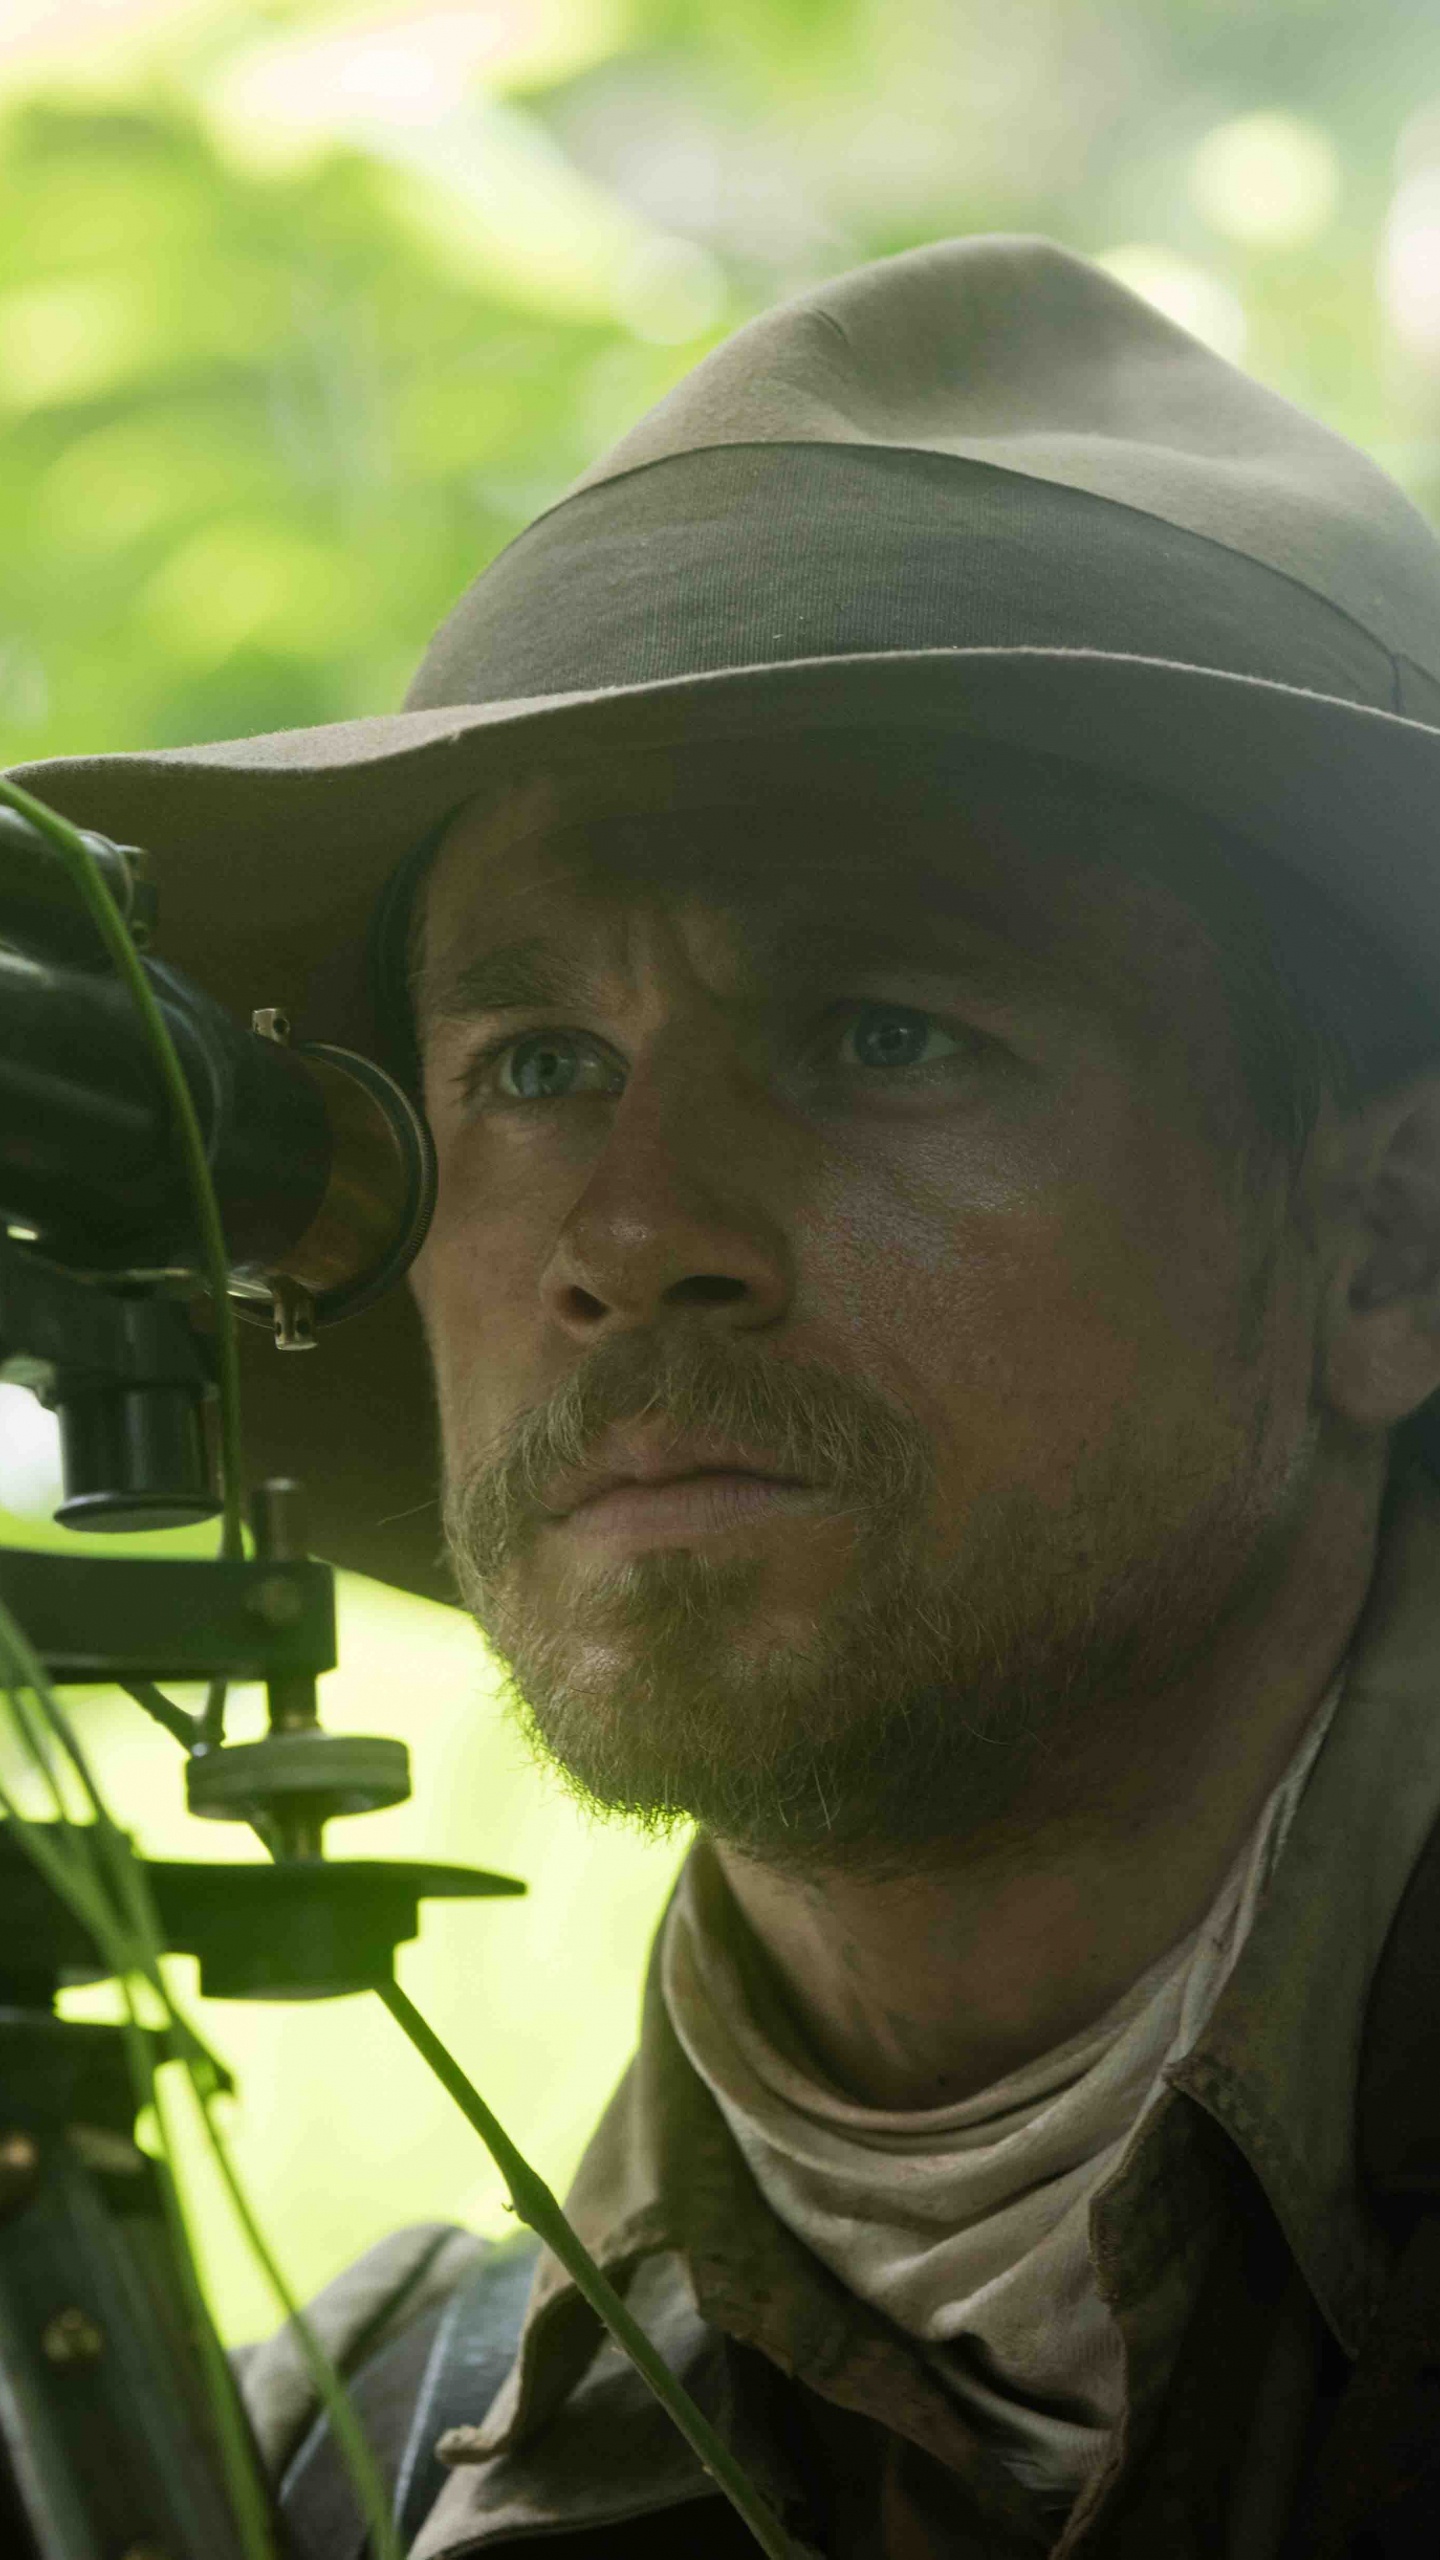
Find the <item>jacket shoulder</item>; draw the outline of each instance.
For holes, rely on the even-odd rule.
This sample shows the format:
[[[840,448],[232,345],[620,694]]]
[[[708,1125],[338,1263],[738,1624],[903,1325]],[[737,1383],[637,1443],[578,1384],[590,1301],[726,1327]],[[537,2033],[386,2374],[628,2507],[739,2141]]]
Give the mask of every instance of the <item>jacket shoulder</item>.
[[[444,2305],[489,2252],[491,2244],[456,2224],[421,2222],[387,2235],[340,2273],[305,2307],[304,2318],[342,2376],[351,2377],[404,2331]],[[293,2323],[287,2323],[269,2339],[237,2350],[231,2360],[266,2472],[279,2478],[316,2420],[320,2403]]]

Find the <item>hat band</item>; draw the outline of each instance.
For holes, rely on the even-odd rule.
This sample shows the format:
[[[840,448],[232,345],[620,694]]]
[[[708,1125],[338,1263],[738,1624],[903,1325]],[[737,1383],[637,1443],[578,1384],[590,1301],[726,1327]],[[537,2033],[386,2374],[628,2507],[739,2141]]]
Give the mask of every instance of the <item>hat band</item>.
[[[668,458],[560,501],[495,558],[437,634],[406,703],[411,710],[631,685],[771,662],[895,649],[1040,647],[1160,658],[1288,684],[1388,710],[1397,706],[1397,672],[1388,651],[1338,606],[1267,565],[1134,508],[986,464],[892,447],[724,445]]]

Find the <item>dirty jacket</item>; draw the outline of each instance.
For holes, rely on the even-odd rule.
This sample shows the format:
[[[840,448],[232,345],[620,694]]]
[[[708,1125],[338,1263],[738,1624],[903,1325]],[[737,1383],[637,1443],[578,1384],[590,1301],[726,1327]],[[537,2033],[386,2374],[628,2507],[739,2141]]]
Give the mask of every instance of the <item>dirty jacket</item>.
[[[1428,2347],[1396,2299],[1416,2279],[1416,2195],[1378,2190],[1360,2161],[1357,2113],[1369,1998],[1382,1951],[1440,1809],[1440,1490],[1418,1473],[1395,1495],[1341,1702],[1254,1927],[1213,2015],[1091,2204],[1091,2245],[1097,2280],[1126,2342],[1127,2408],[1106,2466],[1066,2517],[1047,2512],[1010,2476],[958,2409],[930,2352],[852,2295],[771,2213],[670,2026],[652,1964],[638,2052],[593,2138],[568,2201],[591,2250],[807,2549],[838,2560],[1288,2560],[1385,2560],[1397,2515],[1395,2551],[1440,2550],[1440,2246],[1421,2270],[1421,2328],[1438,2312]],[[477,2372],[475,2406],[433,2444],[412,2441],[424,2367],[417,2351],[480,2251],[464,2234],[400,2233],[323,2296],[317,2313],[353,2371],[393,2477],[405,2437],[413,2519],[417,2461],[435,2487],[413,2543],[413,2560],[461,2560],[530,2546],[589,2560],[683,2552],[688,2560],[742,2560],[755,2546],[555,2260],[539,2257],[516,2354]],[[251,2360],[250,2401],[272,2462],[312,2471],[323,2452],[284,2335]],[[1398,2066],[1436,2118],[1433,2186],[1440,2203],[1440,2030]],[[1367,2492],[1377,2391],[1385,2432],[1407,2443]],[[1440,1895],[1435,1896],[1434,2013],[1440,2017]],[[322,2560],[360,2552],[335,2526]],[[1369,2411],[1354,2452],[1356,2393]],[[1410,2542],[1422,2509],[1434,2532]]]

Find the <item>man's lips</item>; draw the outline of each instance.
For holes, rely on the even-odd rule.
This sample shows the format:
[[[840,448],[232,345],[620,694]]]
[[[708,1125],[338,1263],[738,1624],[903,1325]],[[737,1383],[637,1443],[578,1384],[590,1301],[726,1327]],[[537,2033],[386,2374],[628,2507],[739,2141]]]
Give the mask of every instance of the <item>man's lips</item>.
[[[637,1450],[631,1455],[606,1456],[590,1469],[578,1470],[552,1488],[545,1507],[556,1527],[585,1540],[634,1546],[676,1543],[723,1535],[786,1513],[812,1511],[823,1505],[823,1494],[815,1485],[766,1467],[764,1462],[739,1453],[677,1449],[673,1445],[663,1450]]]

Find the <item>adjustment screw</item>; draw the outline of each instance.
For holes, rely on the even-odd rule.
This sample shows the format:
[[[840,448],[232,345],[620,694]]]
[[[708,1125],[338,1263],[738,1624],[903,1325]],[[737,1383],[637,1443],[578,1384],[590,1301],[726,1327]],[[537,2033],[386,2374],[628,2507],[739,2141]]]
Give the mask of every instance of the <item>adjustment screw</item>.
[[[15,2127],[0,2134],[0,2182],[28,2179],[38,2170],[40,2157],[39,2146],[33,2135]]]
[[[274,1575],[259,1583],[247,1598],[247,1611],[275,1629],[295,1624],[304,1614],[304,1597],[292,1581]]]
[[[104,2334],[97,2322],[79,2306],[70,2306],[53,2315],[41,2332],[41,2351],[48,2361],[59,2366],[93,2363],[103,2355],[105,2344]]]
[[[36,2181],[40,2166],[40,2147],[34,2136],[22,2128],[9,2128],[0,2133],[0,2216],[18,2209],[27,2199]]]
[[[301,1560],[306,1554],[303,1513],[303,1490],[295,1480],[285,1477],[271,1477],[259,1484],[252,1498],[252,1519],[258,1558],[268,1562]]]

